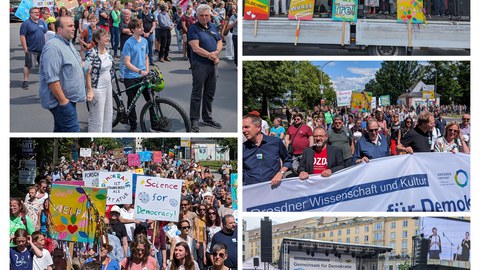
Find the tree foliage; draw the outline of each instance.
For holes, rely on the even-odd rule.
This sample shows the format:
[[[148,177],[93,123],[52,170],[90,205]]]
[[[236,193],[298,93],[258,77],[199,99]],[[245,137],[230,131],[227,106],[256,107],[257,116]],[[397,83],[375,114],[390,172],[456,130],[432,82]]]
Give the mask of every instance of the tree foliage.
[[[174,148],[175,145],[180,146],[180,138],[144,138],[142,142],[142,146],[150,151],[168,151],[169,148]]]
[[[235,137],[233,138],[211,138],[209,139],[215,140],[218,145],[222,146],[222,149],[219,151],[221,152],[225,152],[228,148],[230,155],[230,160],[236,160],[238,155],[238,146],[237,148],[238,143],[238,139]]]

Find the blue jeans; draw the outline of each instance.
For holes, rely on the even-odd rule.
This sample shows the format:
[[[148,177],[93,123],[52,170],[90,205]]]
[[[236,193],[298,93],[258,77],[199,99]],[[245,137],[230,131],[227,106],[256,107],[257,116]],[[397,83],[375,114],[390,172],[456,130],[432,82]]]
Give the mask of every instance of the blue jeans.
[[[162,269],[163,259],[162,252],[161,250],[156,253],[158,254],[156,254],[159,267],[159,269]]]
[[[154,35],[152,34],[146,38],[148,42],[148,55],[149,61],[150,63],[154,63],[153,54]]]
[[[69,104],[63,105],[59,105],[51,109],[50,110],[54,118],[54,132],[80,132],[80,128],[79,126],[76,108],[76,104],[72,102],[67,103]]]
[[[114,56],[117,56],[118,48],[120,40],[120,32],[119,27],[112,27],[112,45],[114,53]]]
[[[177,40],[177,44],[178,52],[182,52],[183,48],[183,44],[182,33],[176,26],[175,28],[176,36]]]

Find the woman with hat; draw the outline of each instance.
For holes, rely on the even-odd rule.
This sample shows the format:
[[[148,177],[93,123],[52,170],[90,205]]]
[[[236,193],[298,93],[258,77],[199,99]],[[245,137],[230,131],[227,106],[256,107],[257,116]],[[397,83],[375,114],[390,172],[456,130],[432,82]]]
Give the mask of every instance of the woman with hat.
[[[56,32],[55,31],[55,25],[56,19],[53,17],[48,17],[50,18],[46,19],[47,29],[48,29],[45,35],[45,42],[46,42],[50,39],[55,36]]]

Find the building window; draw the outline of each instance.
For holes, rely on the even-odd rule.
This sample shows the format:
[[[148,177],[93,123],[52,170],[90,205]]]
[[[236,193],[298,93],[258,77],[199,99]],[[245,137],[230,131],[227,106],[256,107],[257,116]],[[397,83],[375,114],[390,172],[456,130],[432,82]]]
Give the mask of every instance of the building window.
[[[375,233],[375,240],[382,240],[382,233]]]
[[[369,239],[368,235],[365,235],[364,238],[364,242],[367,243],[368,243]]]
[[[408,227],[408,220],[404,220],[403,223],[403,227]]]
[[[365,234],[366,233],[369,232],[369,226],[365,226],[364,229]]]
[[[340,230],[339,229],[337,235],[340,236],[342,235],[342,231]]]
[[[395,239],[396,237],[396,233],[395,232],[391,232],[391,236],[390,237],[391,239]]]
[[[408,241],[404,240],[402,242],[402,249],[407,249],[407,242]]]
[[[350,235],[350,229],[346,229],[346,235]]]
[[[334,232],[332,231],[330,231],[330,237],[333,237],[334,236]]]
[[[356,227],[355,229],[355,233],[358,234],[359,232],[359,227]]]
[[[394,252],[395,246],[395,242],[391,242],[390,244],[390,248],[392,248],[392,253],[396,253]]]
[[[391,229],[395,229],[396,227],[396,222],[394,221],[392,222],[391,223]]]
[[[381,222],[377,222],[379,223],[375,223],[375,224],[374,227],[375,225],[375,230],[381,230],[383,226]]]
[[[346,243],[350,243],[350,237],[347,237],[346,239]]]
[[[341,243],[342,241],[342,239],[340,238],[338,238],[337,242]]]
[[[408,232],[407,231],[403,231],[402,234],[402,238],[407,238],[408,236]]]
[[[359,236],[355,236],[355,243],[359,243]]]

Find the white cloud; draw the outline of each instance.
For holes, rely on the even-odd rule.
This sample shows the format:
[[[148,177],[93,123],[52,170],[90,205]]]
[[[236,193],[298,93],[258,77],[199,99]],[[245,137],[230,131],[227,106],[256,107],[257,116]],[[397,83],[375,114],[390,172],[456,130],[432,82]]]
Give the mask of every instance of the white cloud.
[[[377,71],[380,68],[364,68],[352,67],[348,67],[347,70],[352,73],[364,76],[374,76]]]
[[[351,90],[363,90],[366,83],[375,78],[375,75],[379,68],[366,68],[352,67],[348,67],[347,70],[351,73],[358,76],[340,76],[332,80],[336,91]]]

